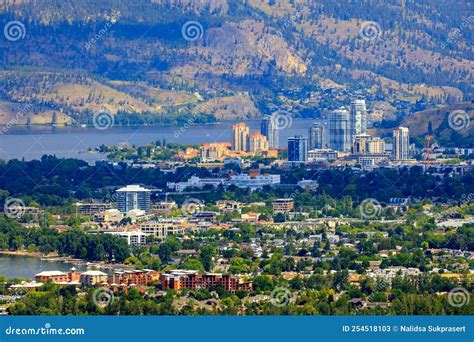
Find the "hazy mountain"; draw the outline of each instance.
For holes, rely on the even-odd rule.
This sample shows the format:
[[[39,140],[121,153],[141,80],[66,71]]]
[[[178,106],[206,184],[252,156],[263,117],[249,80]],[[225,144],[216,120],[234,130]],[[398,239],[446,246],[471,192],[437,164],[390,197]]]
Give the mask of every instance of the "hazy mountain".
[[[95,111],[108,110],[122,123],[173,122],[184,120],[191,115],[197,116],[197,120],[208,121],[223,118],[248,118],[257,116],[275,106],[285,106],[292,109],[296,115],[317,115],[321,106],[332,104],[321,101],[302,101],[313,91],[341,86],[351,95],[364,88],[378,100],[392,103],[397,101],[443,103],[454,103],[473,98],[472,78],[474,71],[472,38],[473,6],[471,1],[391,0],[372,1],[330,0],[313,1],[301,0],[282,1],[278,0],[81,0],[72,1],[50,0],[0,0],[0,17],[5,33],[0,42],[1,55],[0,90],[2,121],[13,115],[3,108],[20,103],[30,103],[26,116],[37,115],[49,111],[57,111],[70,118],[71,122],[88,122]],[[20,22],[16,36],[13,30],[8,38],[7,25],[13,21]]]

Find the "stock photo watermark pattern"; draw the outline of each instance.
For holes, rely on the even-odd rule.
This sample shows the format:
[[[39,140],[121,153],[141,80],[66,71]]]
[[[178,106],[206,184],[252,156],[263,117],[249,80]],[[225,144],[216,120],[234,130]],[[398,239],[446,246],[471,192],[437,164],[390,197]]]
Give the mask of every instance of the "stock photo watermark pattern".
[[[448,296],[448,301],[451,306],[458,308],[462,307],[469,304],[470,300],[470,294],[468,290],[462,287],[458,287],[449,291]]]
[[[114,126],[114,115],[111,113],[107,111],[102,111],[94,114],[93,117],[92,122],[93,120],[93,126],[98,130],[102,130],[100,131],[106,130]]]
[[[6,216],[12,219],[18,219],[22,217],[25,213],[26,207],[25,203],[20,199],[16,198],[9,198],[5,201],[4,208],[4,212]]]
[[[270,299],[271,304],[277,307],[283,307],[289,304],[291,300],[292,296],[291,292],[288,288],[284,287],[277,287],[271,292]]]
[[[105,288],[99,287],[93,291],[92,298],[93,303],[98,307],[103,308],[104,308],[112,304],[114,300],[114,294],[113,290]]]
[[[282,130],[287,129],[291,127],[293,123],[293,119],[291,114],[287,111],[283,110],[279,110],[271,114],[271,119],[270,119],[272,123],[274,128],[277,130]]]
[[[1,341],[25,335],[86,335],[87,340],[143,340],[161,325],[160,339],[208,341],[234,330],[234,339],[311,340],[323,333],[330,342],[344,335],[354,340],[423,340],[412,331],[408,335],[403,324],[468,325],[472,309],[472,159],[471,134],[472,98],[469,42],[473,19],[458,2],[459,11],[436,12],[430,4],[403,0],[387,3],[276,1],[161,0],[140,2],[106,1],[99,4],[82,0],[59,7],[56,1],[36,2],[37,10],[22,0],[8,1],[3,23],[5,71],[0,72],[0,116],[5,124],[0,130],[5,161],[0,160],[4,228],[0,229],[0,254],[8,262],[5,276],[1,276],[0,313],[8,315]],[[38,322],[15,324],[29,315],[37,315]],[[13,268],[24,258],[39,262]],[[212,336],[195,332],[212,325]],[[447,334],[443,336],[456,341],[468,335]],[[21,155],[11,152],[17,140]],[[437,342],[439,335],[425,335]]]
[[[24,328],[14,327],[10,326],[5,329],[5,334],[8,336],[54,336],[81,335],[85,335],[86,332],[84,328],[57,328],[53,327],[51,323],[45,323],[43,327],[35,328]]]
[[[382,30],[380,26],[377,22],[373,21],[366,21],[362,23],[360,28],[359,35],[363,40],[368,41],[373,41],[380,37],[382,34]]]
[[[372,219],[380,215],[380,214],[382,207],[379,201],[373,198],[369,198],[362,201],[359,207],[360,214],[362,218],[367,219]]]
[[[112,27],[112,26],[116,24],[120,18],[120,13],[117,14],[113,13],[110,19],[93,37],[89,39],[85,45],[85,49],[88,50],[90,49],[106,36],[109,32]]]
[[[470,124],[470,119],[469,115],[466,111],[462,110],[456,110],[451,112],[450,112],[448,116],[448,121],[449,127],[453,129],[453,130],[460,131],[464,130],[468,128]]]
[[[7,40],[11,42],[15,42],[24,39],[26,36],[26,28],[24,24],[20,21],[14,20],[16,21],[11,21],[6,24],[3,31],[4,32],[4,36]]]
[[[204,28],[200,22],[194,20],[190,20],[183,24],[181,32],[182,32],[182,37],[186,40],[192,42],[198,41],[199,40],[203,38],[204,34]]]

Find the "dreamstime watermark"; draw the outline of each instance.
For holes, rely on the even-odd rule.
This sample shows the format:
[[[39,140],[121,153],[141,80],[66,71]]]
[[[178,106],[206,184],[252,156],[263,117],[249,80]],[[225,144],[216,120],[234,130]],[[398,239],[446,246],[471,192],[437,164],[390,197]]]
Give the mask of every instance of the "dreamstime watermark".
[[[372,302],[375,296],[375,294],[379,293],[383,291],[387,288],[388,284],[385,280],[380,280],[377,285],[370,295],[366,297],[367,302]],[[356,314],[361,308],[359,307],[354,307],[353,310]]]
[[[5,201],[4,208],[4,213],[8,218],[17,219],[21,218],[25,213],[26,209],[25,203],[20,199],[16,198],[9,198]]]
[[[178,139],[185,133],[188,128],[196,122],[197,118],[197,113],[195,113],[178,129],[174,131],[173,136],[177,139]]]
[[[116,14],[114,13],[111,18],[93,37],[89,39],[85,45],[85,49],[88,50],[92,47],[106,35],[111,27],[117,22],[121,15],[120,13]]]
[[[200,200],[195,198],[189,198],[185,200],[182,205],[182,209],[184,212],[192,214],[200,210],[204,207],[204,205],[203,201]]]
[[[32,107],[32,105],[30,104],[23,104],[25,105],[20,105],[17,112],[14,117],[7,122],[2,128],[0,132],[0,135],[6,134],[9,129],[13,126],[18,125],[21,119],[26,117],[28,112]]]
[[[26,35],[26,29],[24,24],[20,21],[14,20],[16,21],[9,21],[4,27],[4,35],[6,39],[12,42],[15,42],[21,39],[24,39]]]
[[[45,323],[43,327],[35,328],[17,328],[10,326],[5,329],[5,334],[8,335],[85,335],[85,329],[81,328],[64,328],[66,329],[58,328],[53,328],[50,323]]]
[[[100,111],[102,112],[98,112],[93,115],[93,125],[96,129],[101,130],[105,130],[112,127],[114,124],[114,117],[110,112],[106,111]]]
[[[377,200],[372,198],[369,198],[362,201],[359,207],[359,210],[362,217],[366,219],[370,219],[375,217],[379,215],[381,211],[381,205]]]
[[[112,290],[104,288],[99,288],[95,289],[92,295],[92,300],[93,302],[97,307],[104,308],[112,304],[114,299],[114,294]]]
[[[459,27],[455,28],[449,32],[448,37],[446,41],[446,43],[441,43],[441,48],[444,49],[448,46],[446,45],[453,43],[457,41],[462,40],[463,33],[462,33],[465,29],[470,30],[470,27],[474,21],[474,15],[472,15],[468,17],[467,18],[463,16],[461,19],[461,23]]]
[[[455,110],[451,112],[450,112],[448,116],[448,124],[451,129],[458,131],[463,130],[469,127],[470,123],[470,119],[469,115],[466,111],[462,110]]]
[[[380,26],[377,22],[371,21],[367,21],[363,22],[360,28],[359,35],[361,38],[367,41],[371,41],[376,39],[381,36],[382,32],[382,30]]]
[[[272,114],[270,119],[275,130],[283,130],[291,127],[293,122],[293,121],[292,117],[290,113],[284,110],[278,110]]]
[[[184,39],[191,42],[196,41],[203,38],[204,33],[204,29],[201,23],[197,21],[193,20],[191,20],[183,24],[181,32]]]
[[[468,194],[462,194],[461,198],[460,205],[468,204],[474,201],[474,193],[470,193]]]
[[[289,304],[291,299],[291,292],[288,288],[282,287],[276,287],[272,292],[270,298],[270,300],[271,304],[277,307],[281,307],[285,306]]]
[[[467,289],[466,289],[462,287],[458,287],[450,290],[448,294],[448,302],[451,306],[456,307],[461,307],[470,303],[470,294]]]

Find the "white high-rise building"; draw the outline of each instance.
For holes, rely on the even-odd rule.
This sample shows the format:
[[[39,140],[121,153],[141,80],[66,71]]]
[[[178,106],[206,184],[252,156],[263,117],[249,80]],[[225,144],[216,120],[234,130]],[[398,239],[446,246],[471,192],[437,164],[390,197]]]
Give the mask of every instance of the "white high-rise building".
[[[138,209],[146,212],[150,212],[151,202],[150,198],[151,194],[151,190],[145,188],[138,185],[128,185],[124,187],[117,190],[117,202],[119,211],[123,213]]]
[[[409,160],[409,129],[406,127],[399,127],[393,131],[393,160]]]
[[[267,139],[269,147],[275,149],[279,147],[279,132],[278,128],[277,115],[274,114],[270,116],[266,116],[262,119],[261,126],[261,134],[265,136]]]
[[[367,114],[366,103],[364,99],[356,99],[351,102],[350,110],[351,132],[352,136],[363,134],[365,134],[367,127]]]

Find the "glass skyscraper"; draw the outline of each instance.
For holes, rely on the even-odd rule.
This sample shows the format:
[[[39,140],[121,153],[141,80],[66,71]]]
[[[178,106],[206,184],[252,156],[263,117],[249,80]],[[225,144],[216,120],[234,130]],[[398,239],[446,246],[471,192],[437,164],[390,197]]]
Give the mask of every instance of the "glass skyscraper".
[[[261,124],[261,134],[265,136],[267,139],[269,147],[275,149],[279,147],[279,132],[278,127],[277,129],[278,124],[276,121],[278,116],[274,115],[269,115],[271,116],[266,116],[262,119]]]
[[[349,112],[345,109],[341,108],[342,109],[335,110],[331,113],[329,123],[329,134],[330,140],[329,144],[332,149],[343,152],[348,152],[351,150],[352,142],[351,125]]]
[[[306,162],[308,157],[307,138],[302,136],[298,135],[293,137],[288,138],[288,162]]]
[[[319,123],[315,123],[310,126],[309,131],[309,150],[316,149],[321,149],[325,148],[326,144],[326,128],[323,124]]]

